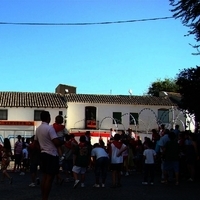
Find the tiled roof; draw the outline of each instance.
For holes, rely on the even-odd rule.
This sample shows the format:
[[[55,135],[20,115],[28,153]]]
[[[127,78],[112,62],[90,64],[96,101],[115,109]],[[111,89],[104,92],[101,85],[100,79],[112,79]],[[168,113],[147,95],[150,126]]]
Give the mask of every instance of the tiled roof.
[[[65,97],[66,95],[67,102],[74,102],[91,103],[95,103],[114,104],[119,104],[138,105],[156,105],[171,106],[176,105],[167,97],[160,97],[146,96],[142,96],[116,95],[100,95],[82,94],[66,94]]]
[[[174,103],[179,105],[180,106],[182,102],[182,98],[180,93],[171,92],[167,92],[167,94],[170,100]]]
[[[27,92],[0,92],[0,107],[35,107],[59,108],[65,108],[66,106],[66,101],[64,96],[60,94],[52,93],[47,93]]]
[[[0,107],[33,107],[60,108],[65,108],[67,104],[67,102],[82,103],[93,103],[108,104],[141,105],[153,105],[168,106],[172,106],[177,105],[171,101],[170,98],[166,97],[141,96],[117,95],[110,95],[76,94],[72,93],[70,94],[66,94],[64,97],[62,94],[54,93],[47,93],[27,92],[0,92]]]

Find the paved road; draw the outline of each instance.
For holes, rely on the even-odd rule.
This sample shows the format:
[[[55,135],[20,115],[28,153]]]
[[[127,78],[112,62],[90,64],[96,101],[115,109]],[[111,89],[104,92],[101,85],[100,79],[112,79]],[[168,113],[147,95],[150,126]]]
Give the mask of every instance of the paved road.
[[[109,172],[108,174],[106,186],[105,188],[93,188],[92,186],[94,183],[94,176],[93,171],[88,171],[86,175],[85,188],[81,188],[79,185],[76,189],[73,189],[73,182],[68,183],[64,183],[61,186],[54,183],[51,191],[49,200],[101,200],[126,200],[132,199],[137,200],[170,200],[174,199],[191,200],[195,200],[199,199],[200,189],[200,182],[189,183],[185,181],[181,181],[179,186],[175,186],[174,184],[164,185],[160,183],[160,174],[156,175],[155,183],[152,187],[151,185],[145,186],[141,185],[142,179],[142,175],[135,172],[131,175],[122,177],[122,187],[115,189],[110,188],[111,182],[111,173]],[[14,180],[12,185],[9,185],[8,181],[2,182],[0,184],[0,200],[40,200],[41,198],[40,187],[38,186],[34,188],[27,187],[30,183],[30,174],[28,173],[24,176],[20,176],[19,173],[10,173]]]

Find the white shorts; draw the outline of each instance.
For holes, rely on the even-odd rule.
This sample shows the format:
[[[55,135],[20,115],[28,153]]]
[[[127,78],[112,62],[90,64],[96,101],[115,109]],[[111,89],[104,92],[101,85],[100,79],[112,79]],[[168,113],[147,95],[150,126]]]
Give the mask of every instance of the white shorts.
[[[86,172],[86,167],[73,166],[72,171],[78,174],[80,173],[81,174],[85,174]]]

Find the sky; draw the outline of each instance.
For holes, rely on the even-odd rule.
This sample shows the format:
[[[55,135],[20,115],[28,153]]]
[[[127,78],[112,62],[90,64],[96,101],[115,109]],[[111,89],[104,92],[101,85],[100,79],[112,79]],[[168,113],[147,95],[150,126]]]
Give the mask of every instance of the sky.
[[[196,67],[199,63],[199,57],[191,54],[196,52],[189,44],[196,44],[194,36],[185,37],[189,29],[183,26],[180,20],[175,18],[154,20],[140,21],[142,19],[147,19],[168,17],[172,17],[171,7],[168,0],[71,0],[0,0],[0,91],[33,92],[55,92],[55,88],[60,84],[64,84],[76,87],[78,94],[96,94],[129,95],[129,91],[132,91],[132,95],[141,95],[146,94],[151,84],[158,79],[175,78],[180,71],[186,68]],[[135,20],[135,22],[129,23],[94,24],[86,25],[77,25],[77,23],[91,23],[124,21]],[[3,24],[3,22],[12,23],[34,23],[55,24],[53,25],[33,25]],[[72,23],[75,25],[57,25],[61,23],[67,24]]]

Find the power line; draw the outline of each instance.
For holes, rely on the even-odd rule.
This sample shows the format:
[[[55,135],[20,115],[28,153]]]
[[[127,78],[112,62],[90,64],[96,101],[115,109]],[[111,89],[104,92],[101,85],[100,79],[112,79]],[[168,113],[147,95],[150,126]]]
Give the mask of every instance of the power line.
[[[149,21],[164,20],[174,18],[172,17],[157,17],[159,18],[154,18],[140,19],[134,20],[116,21],[112,21],[96,22],[92,22],[74,23],[47,23],[29,22],[0,22],[0,25],[14,25],[35,26],[79,26],[96,25],[105,25],[125,23],[129,23],[142,22]]]

